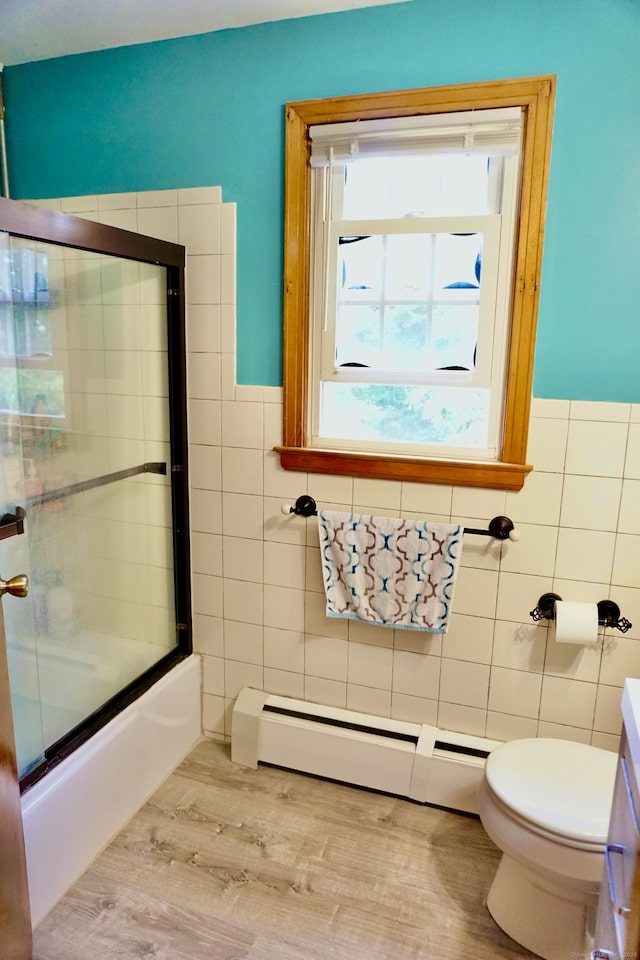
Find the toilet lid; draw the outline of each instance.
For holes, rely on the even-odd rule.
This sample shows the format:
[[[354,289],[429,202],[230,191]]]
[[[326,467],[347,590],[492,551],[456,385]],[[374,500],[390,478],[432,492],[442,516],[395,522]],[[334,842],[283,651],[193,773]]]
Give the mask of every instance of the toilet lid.
[[[598,845],[606,843],[618,755],[609,751],[580,743],[554,739],[536,738],[507,742],[494,749],[486,760],[485,776],[491,791],[520,817],[561,837]]]

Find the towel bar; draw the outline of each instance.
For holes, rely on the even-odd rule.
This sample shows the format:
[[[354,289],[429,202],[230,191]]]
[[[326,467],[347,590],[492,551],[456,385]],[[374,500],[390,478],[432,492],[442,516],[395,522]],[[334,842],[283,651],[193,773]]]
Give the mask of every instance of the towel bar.
[[[465,527],[463,533],[469,534],[489,536],[499,540],[519,541],[520,537],[519,531],[515,529],[511,519],[503,516],[493,517],[488,525],[488,529],[484,529]],[[300,495],[293,506],[289,504],[282,504],[281,512],[286,515],[294,514],[298,516],[309,517],[317,515],[317,503],[310,495]]]

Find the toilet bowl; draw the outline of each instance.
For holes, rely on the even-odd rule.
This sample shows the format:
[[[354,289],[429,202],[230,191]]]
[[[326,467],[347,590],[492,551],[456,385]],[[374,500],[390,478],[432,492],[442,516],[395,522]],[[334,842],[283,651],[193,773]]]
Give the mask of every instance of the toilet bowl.
[[[487,759],[478,795],[479,814],[485,830],[503,854],[487,898],[487,907],[495,922],[516,942],[546,960],[567,960],[572,956],[588,956],[592,946],[597,901],[604,867],[604,852],[611,808],[617,761],[617,754],[584,744],[556,739],[535,738],[507,742],[494,749]]]

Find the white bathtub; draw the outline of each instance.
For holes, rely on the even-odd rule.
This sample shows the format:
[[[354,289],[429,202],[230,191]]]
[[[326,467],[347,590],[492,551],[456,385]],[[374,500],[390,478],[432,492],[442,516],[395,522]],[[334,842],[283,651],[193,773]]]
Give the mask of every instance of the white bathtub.
[[[103,848],[143,804],[201,737],[201,664],[198,655],[192,655],[176,667],[23,795],[22,807],[33,927],[38,923]]]

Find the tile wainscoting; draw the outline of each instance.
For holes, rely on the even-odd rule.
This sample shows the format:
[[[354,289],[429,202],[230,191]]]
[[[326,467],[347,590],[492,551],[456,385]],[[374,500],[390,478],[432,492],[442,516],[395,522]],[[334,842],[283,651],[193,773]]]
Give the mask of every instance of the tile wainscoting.
[[[46,205],[187,245],[190,466],[195,644],[204,661],[203,726],[208,736],[229,737],[232,702],[246,684],[271,692],[502,740],[530,736],[560,736],[616,750],[621,726],[620,703],[624,678],[640,675],[640,404],[533,399],[528,458],[535,468],[519,493],[284,472],[272,447],[281,441],[282,397],[281,388],[235,385],[235,204],[223,203],[219,187],[45,201]],[[308,492],[324,507],[462,522],[481,527],[494,515],[510,515],[522,533],[520,542],[502,544],[469,535],[465,541],[451,628],[445,637],[391,630],[325,617],[316,521],[282,515],[280,505]],[[552,590],[569,600],[593,602],[611,596],[634,626],[626,635],[606,629],[595,648],[554,644],[553,630],[528,616],[542,593]]]

